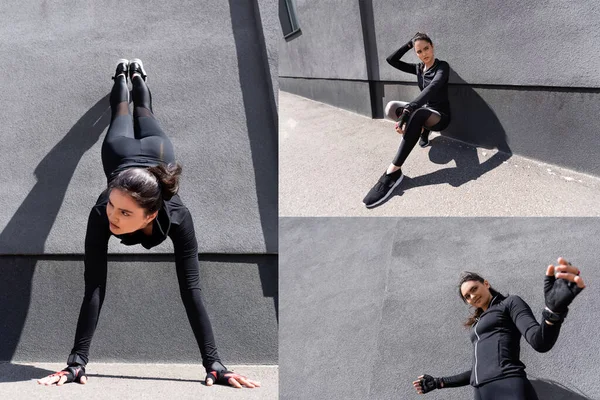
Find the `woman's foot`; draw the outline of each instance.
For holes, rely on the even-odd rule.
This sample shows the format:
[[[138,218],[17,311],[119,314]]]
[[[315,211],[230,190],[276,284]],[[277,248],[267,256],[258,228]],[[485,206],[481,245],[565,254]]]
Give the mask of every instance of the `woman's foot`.
[[[128,71],[129,67],[129,60],[125,59],[119,59],[117,63],[117,64],[114,76],[111,78],[114,80],[121,75],[123,75],[125,79],[125,82],[127,82]]]
[[[146,73],[144,69],[142,61],[136,58],[129,61],[129,68],[130,80],[133,81],[134,74],[138,74],[145,82],[147,78],[147,77]]]
[[[404,177],[401,169],[398,170],[390,174],[384,173],[375,185],[364,198],[363,202],[367,208],[375,207],[389,197],[394,190],[400,183]]]

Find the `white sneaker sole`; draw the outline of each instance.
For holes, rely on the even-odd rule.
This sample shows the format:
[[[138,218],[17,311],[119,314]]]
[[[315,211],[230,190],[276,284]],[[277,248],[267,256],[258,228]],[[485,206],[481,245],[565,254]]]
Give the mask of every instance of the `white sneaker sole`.
[[[366,208],[372,208],[380,204],[387,199],[399,184],[400,184],[404,177],[403,173],[401,176],[386,194],[386,195],[376,202],[372,204],[368,205],[364,204]]]

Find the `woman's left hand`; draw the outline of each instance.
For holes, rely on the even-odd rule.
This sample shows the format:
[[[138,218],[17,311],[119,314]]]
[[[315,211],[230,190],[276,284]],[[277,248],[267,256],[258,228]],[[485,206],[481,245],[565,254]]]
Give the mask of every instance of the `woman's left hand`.
[[[558,266],[551,265],[547,268],[544,286],[546,305],[552,312],[561,314],[566,312],[570,304],[579,293],[585,288],[585,284],[580,274],[580,270],[562,257],[558,259]]]
[[[406,124],[402,124],[401,121],[397,121],[395,127],[396,132],[403,135],[405,132]]]
[[[216,384],[227,385],[232,386],[236,388],[244,388],[242,387],[252,388],[261,387],[260,382],[252,380],[246,377],[231,371],[212,371],[207,374],[205,381],[207,386],[211,386],[216,383]]]

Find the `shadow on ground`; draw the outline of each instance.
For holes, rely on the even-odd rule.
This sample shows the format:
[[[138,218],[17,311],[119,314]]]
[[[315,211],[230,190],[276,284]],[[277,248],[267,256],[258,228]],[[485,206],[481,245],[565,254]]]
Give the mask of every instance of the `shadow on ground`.
[[[585,395],[573,391],[567,387],[557,382],[549,380],[539,379],[530,379],[531,382],[536,391],[540,400],[593,400]]]
[[[21,242],[27,242],[30,254],[39,255],[44,254],[45,244],[63,202],[66,191],[76,168],[84,153],[97,142],[101,134],[109,124],[110,118],[108,95],[101,99],[80,118],[63,138],[42,160],[35,169],[36,183],[4,229],[0,234],[0,253],[7,255],[22,254]],[[0,337],[3,343],[0,349],[0,361],[11,361],[15,353],[22,332],[29,307],[31,294],[31,282],[37,261],[30,257],[15,260],[13,267],[7,268],[6,263],[0,262],[0,316]],[[15,256],[2,256],[13,258]]]
[[[40,379],[55,372],[57,372],[28,365],[23,365],[8,363],[0,363],[0,383],[16,382],[27,381],[35,379]]]
[[[136,376],[120,375],[98,374],[85,374],[90,378],[103,378],[118,379],[141,380],[162,381],[185,382],[193,382],[191,383],[199,382],[201,380],[187,379],[172,378],[156,377],[148,377]],[[202,381],[203,385],[206,382]]]
[[[429,157],[432,162],[436,164],[446,164],[454,160],[456,166],[440,169],[425,175],[413,177],[405,176],[403,181],[385,201],[380,204],[384,204],[395,196],[401,196],[405,191],[419,187],[443,184],[448,184],[454,187],[459,187],[464,184],[477,179],[486,173],[499,166],[510,158],[511,154],[504,153],[500,151],[497,152],[486,160],[480,163],[477,148],[442,136],[438,136],[430,141]],[[424,151],[417,147],[414,151]]]

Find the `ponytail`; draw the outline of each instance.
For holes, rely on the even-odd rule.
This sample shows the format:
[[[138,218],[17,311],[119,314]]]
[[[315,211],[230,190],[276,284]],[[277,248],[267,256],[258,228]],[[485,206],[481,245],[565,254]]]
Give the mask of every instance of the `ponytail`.
[[[121,171],[109,184],[108,190],[117,189],[124,192],[132,197],[140,207],[144,208],[147,215],[158,211],[162,206],[163,200],[168,201],[178,192],[179,186],[179,180],[182,170],[180,163],[172,163],[167,165],[163,164],[147,168],[142,168],[134,167]]]
[[[183,168],[177,163],[172,163],[167,165],[161,164],[148,168],[148,171],[155,176],[160,185],[162,199],[169,200],[178,192],[179,186],[179,179]]]

